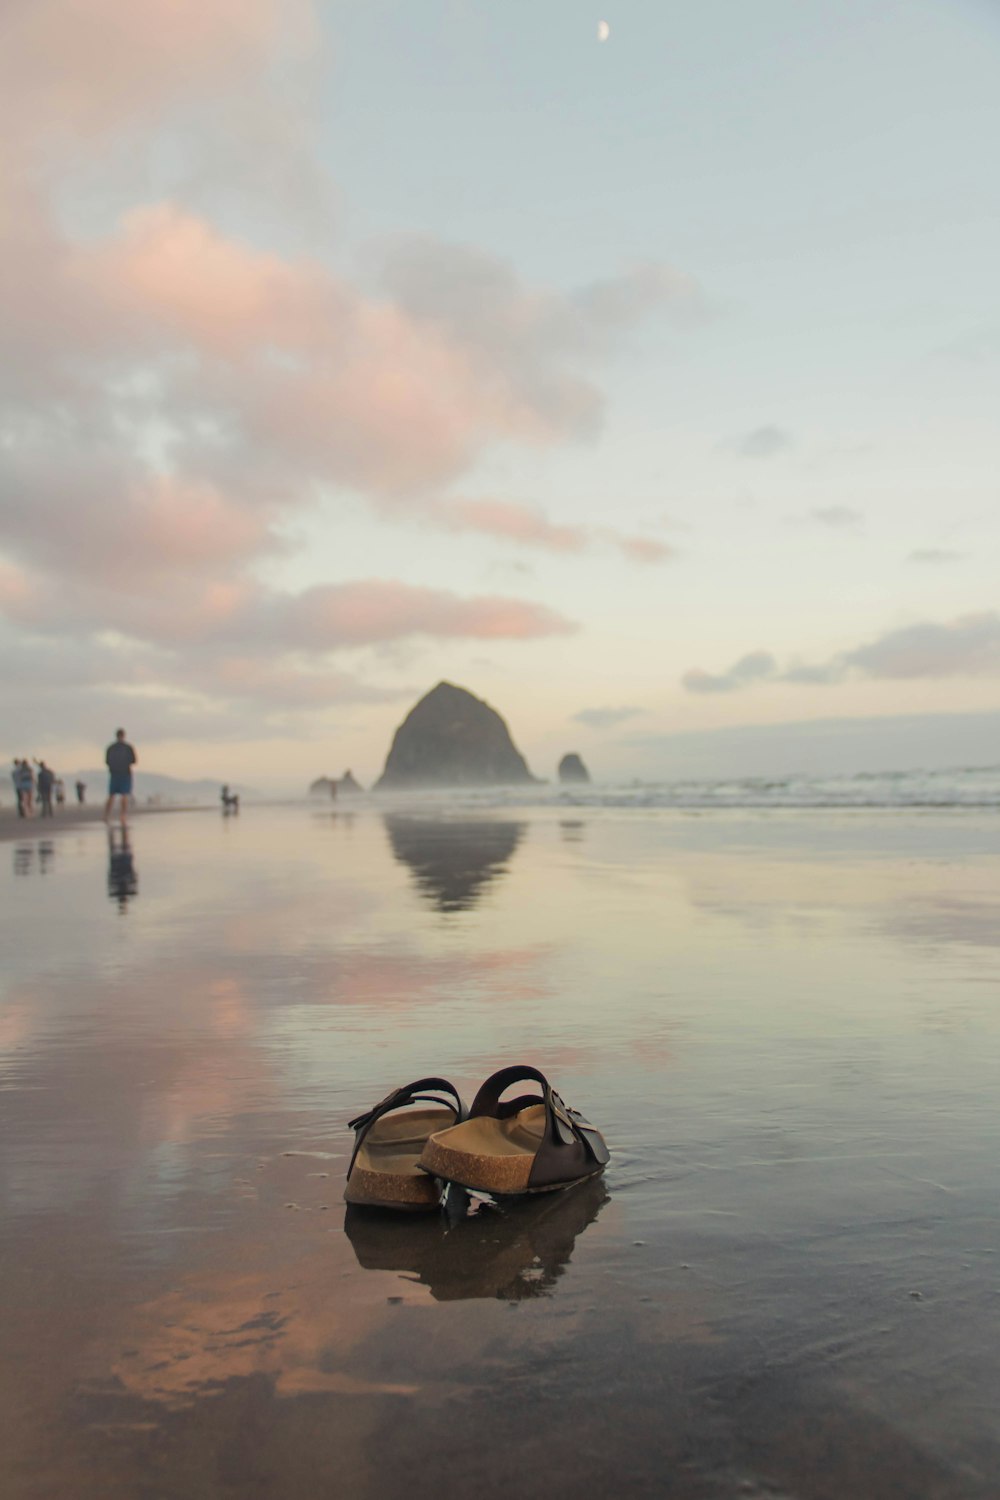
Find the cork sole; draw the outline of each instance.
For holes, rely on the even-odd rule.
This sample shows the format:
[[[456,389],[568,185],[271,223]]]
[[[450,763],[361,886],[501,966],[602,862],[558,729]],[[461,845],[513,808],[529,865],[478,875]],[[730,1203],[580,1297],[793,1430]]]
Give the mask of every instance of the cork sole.
[[[358,1153],[344,1190],[344,1201],[349,1204],[411,1212],[429,1211],[439,1207],[442,1194],[440,1184],[420,1168],[421,1155],[431,1133],[445,1129],[455,1121],[454,1111],[445,1109],[404,1110],[384,1117],[373,1125]]]
[[[543,1188],[529,1188],[530,1173],[545,1132],[545,1105],[540,1103],[528,1107],[505,1119],[478,1117],[430,1136],[419,1161],[423,1171],[443,1180],[471,1189],[502,1196],[516,1196],[532,1191],[546,1191],[569,1185],[562,1183]]]

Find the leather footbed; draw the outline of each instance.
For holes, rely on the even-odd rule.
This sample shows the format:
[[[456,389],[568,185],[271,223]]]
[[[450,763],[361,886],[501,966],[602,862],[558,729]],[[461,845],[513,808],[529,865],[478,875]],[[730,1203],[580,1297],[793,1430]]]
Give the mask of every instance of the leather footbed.
[[[502,1195],[526,1192],[532,1166],[545,1134],[546,1113],[544,1104],[540,1102],[506,1118],[479,1116],[429,1137],[421,1159],[424,1171],[471,1188]]]
[[[406,1110],[384,1116],[372,1125],[358,1151],[350,1178],[343,1193],[346,1202],[362,1205],[416,1210],[437,1208],[442,1192],[437,1182],[419,1169],[419,1162],[429,1136],[454,1124],[455,1111],[445,1108]]]

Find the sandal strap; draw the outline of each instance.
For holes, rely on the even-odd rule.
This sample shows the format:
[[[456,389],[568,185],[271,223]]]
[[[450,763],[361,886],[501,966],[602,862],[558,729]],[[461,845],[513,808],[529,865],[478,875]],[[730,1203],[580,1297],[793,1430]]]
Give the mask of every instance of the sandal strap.
[[[546,1098],[551,1089],[545,1075],[531,1065],[511,1065],[497,1071],[482,1084],[473,1101],[470,1111],[470,1118],[485,1116],[496,1118],[504,1117],[531,1102],[538,1103],[536,1096],[512,1101],[510,1107],[500,1104],[500,1095],[513,1084],[522,1080],[529,1080],[540,1084]]]
[[[557,1146],[579,1143],[596,1162],[603,1165],[611,1158],[602,1134],[576,1110],[567,1105],[549,1083],[545,1075],[531,1065],[512,1065],[500,1070],[485,1081],[477,1093],[469,1113],[470,1117],[484,1116],[507,1118],[533,1104],[544,1102],[546,1111],[546,1138]],[[530,1080],[542,1085],[542,1101],[535,1095],[521,1096],[514,1100],[501,1102],[500,1095],[513,1084],[522,1080]]]
[[[454,1123],[460,1123],[468,1117],[468,1109],[455,1087],[447,1080],[435,1077],[428,1077],[396,1088],[370,1109],[349,1121],[348,1128],[355,1131],[356,1139],[347,1174],[349,1178],[361,1146],[373,1125],[385,1115],[394,1110],[418,1102],[424,1102],[443,1105],[453,1110],[456,1116]]]

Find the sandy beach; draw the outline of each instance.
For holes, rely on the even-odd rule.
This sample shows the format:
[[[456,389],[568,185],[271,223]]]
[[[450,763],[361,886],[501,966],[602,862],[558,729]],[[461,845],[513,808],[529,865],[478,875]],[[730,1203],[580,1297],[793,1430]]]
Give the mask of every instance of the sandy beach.
[[[5,971],[0,1036],[0,1395],[5,1416],[0,1488],[11,1499],[127,1497],[436,1497],[461,1481],[481,1496],[620,1494],[699,1500],[794,1494],[800,1500],[988,1500],[1000,1469],[997,1127],[1000,868],[993,823],[976,814],[823,813],[679,815],[541,807],[437,818],[359,809],[249,808],[238,818],[136,818],[123,875],[120,842],[87,816],[62,840],[33,823],[0,866]],[[441,1072],[470,1096],[486,1073],[509,1061],[534,1061],[607,1135],[613,1158],[602,1178],[551,1197],[412,1219],[343,1208],[349,1117],[409,1078]]]
[[[13,806],[0,806],[0,841],[49,837],[62,831],[105,821],[103,804],[80,805],[73,803],[56,809],[51,818],[41,816],[37,810],[32,817],[21,818]],[[217,811],[210,807],[171,806],[139,804],[129,814],[129,822],[156,814]],[[120,826],[117,815],[112,826]]]

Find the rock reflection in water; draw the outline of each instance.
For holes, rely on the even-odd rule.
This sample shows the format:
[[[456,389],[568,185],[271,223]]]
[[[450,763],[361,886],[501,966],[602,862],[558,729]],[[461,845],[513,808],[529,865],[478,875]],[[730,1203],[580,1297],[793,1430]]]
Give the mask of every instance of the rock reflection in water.
[[[138,878],[127,828],[116,829],[108,827],[108,860],[107,883],[109,898],[117,902],[119,913],[126,913],[129,900],[135,898],[138,892]]]
[[[596,1218],[609,1199],[603,1175],[560,1192],[528,1197],[501,1206],[480,1202],[474,1211],[451,1225],[445,1216],[405,1216],[348,1206],[344,1229],[360,1265],[367,1270],[396,1271],[427,1286],[438,1302],[483,1298],[517,1301],[550,1294],[573,1254],[576,1239]]]
[[[442,912],[469,910],[479,901],[486,887],[506,872],[507,865],[522,840],[526,827],[523,822],[413,818],[402,814],[385,814],[384,821],[394,857],[412,871],[419,889]]]

